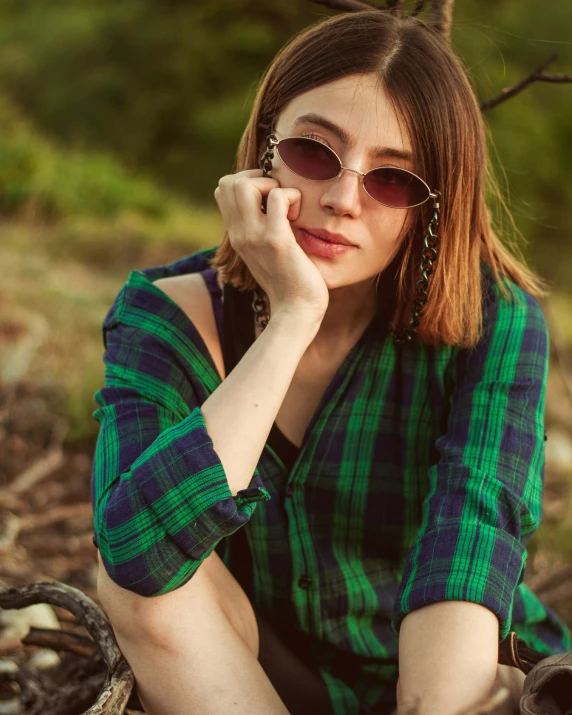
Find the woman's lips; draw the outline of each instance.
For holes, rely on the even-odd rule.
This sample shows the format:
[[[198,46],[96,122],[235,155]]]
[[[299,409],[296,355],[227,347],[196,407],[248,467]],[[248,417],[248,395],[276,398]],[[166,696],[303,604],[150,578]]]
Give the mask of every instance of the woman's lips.
[[[318,237],[299,227],[297,231],[300,244],[306,253],[317,256],[327,258],[335,258],[342,255],[358,247],[352,245],[346,245],[325,240]]]
[[[320,239],[333,243],[352,246],[356,246],[351,241],[341,234],[333,233],[323,229],[305,228],[301,227],[305,232],[310,234]]]

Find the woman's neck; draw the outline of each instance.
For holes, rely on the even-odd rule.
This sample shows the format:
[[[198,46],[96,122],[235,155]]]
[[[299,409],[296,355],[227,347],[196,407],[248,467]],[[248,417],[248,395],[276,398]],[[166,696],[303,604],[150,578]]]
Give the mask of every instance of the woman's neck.
[[[375,277],[361,283],[330,290],[329,295],[329,304],[318,331],[308,350],[319,355],[327,356],[328,352],[339,350],[341,345],[354,344],[378,311],[379,301]],[[254,331],[257,338],[261,330],[256,326]],[[262,292],[266,305],[268,310],[268,297]]]
[[[378,302],[375,281],[367,281],[362,283],[329,290],[329,304],[321,324],[318,334],[327,340],[341,339],[353,335],[370,322],[378,308]]]

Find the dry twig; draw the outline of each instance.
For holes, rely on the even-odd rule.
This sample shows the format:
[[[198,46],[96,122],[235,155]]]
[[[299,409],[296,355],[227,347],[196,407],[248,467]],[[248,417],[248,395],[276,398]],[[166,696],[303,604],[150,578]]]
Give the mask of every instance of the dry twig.
[[[560,74],[548,74],[544,72],[545,68],[556,60],[558,56],[554,55],[547,60],[536,70],[519,82],[512,86],[503,90],[500,94],[490,99],[480,103],[480,107],[483,112],[491,109],[495,107],[499,104],[515,96],[535,81],[539,81],[559,83],[572,83],[572,75]]]
[[[31,514],[20,518],[20,531],[30,531],[35,529],[44,528],[58,522],[80,517],[86,517],[90,518],[92,515],[92,506],[90,502],[85,502],[66,505],[57,506],[44,513],[36,514]]]
[[[65,437],[69,429],[69,423],[65,420],[61,419],[56,421],[53,428],[48,453],[15,478],[10,487],[10,491],[18,497],[23,495],[39,482],[51,474],[63,464],[64,459],[63,448],[62,448]]]
[[[414,17],[419,15],[423,10],[427,4],[427,0],[417,0],[417,2],[413,10],[411,11],[410,16]]]
[[[35,646],[52,649],[52,650],[69,652],[86,657],[92,656],[97,650],[97,646],[93,641],[86,637],[71,631],[38,628],[32,627],[26,637],[21,640],[24,645]]]
[[[453,13],[454,0],[432,0],[429,8],[428,25],[438,34],[442,36],[445,40],[450,41]]]

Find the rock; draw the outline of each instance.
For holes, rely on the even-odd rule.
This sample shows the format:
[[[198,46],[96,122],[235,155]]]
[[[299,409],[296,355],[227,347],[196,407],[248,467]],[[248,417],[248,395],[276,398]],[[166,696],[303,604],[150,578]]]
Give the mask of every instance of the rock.
[[[28,660],[27,666],[33,668],[40,670],[45,670],[53,667],[59,665],[60,661],[60,656],[54,650],[42,648],[33,653]]]
[[[17,663],[13,661],[4,659],[0,661],[0,675],[11,674],[15,673],[19,670]]]
[[[59,621],[54,611],[48,604],[36,604],[20,609],[0,609],[0,642],[20,639],[26,636],[32,626],[39,628],[43,628],[60,629]]]

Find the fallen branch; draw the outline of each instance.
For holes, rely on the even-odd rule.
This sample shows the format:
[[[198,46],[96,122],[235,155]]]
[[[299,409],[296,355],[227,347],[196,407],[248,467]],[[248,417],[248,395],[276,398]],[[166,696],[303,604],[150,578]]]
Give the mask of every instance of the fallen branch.
[[[73,504],[57,506],[44,513],[36,514],[32,514],[20,518],[20,531],[30,531],[35,529],[44,528],[58,522],[78,517],[84,518],[85,517],[92,518],[92,506],[90,502],[82,502]]]
[[[114,635],[108,620],[96,604],[79,590],[61,583],[40,582],[25,586],[0,588],[0,607],[8,609],[25,607],[37,603],[47,603],[64,608],[76,616],[97,644],[108,668],[108,672],[95,704],[86,711],[84,715],[118,715],[124,712],[134,684],[133,674],[128,664],[123,657],[116,643]],[[77,709],[80,687],[86,696],[91,697],[92,689],[101,682],[101,676],[96,674],[86,679],[84,683],[66,688],[59,688],[55,694],[50,692],[50,688],[37,673],[21,669],[16,680],[26,688],[26,697],[35,705],[27,707],[26,712],[33,715],[67,715],[70,707]]]
[[[22,608],[37,603],[45,603],[56,605],[69,611],[79,620],[99,646],[101,650],[107,665],[111,668],[122,658],[109,622],[99,607],[90,599],[77,589],[67,585],[55,582],[39,582],[28,585],[5,587],[0,588],[0,607],[7,609]]]
[[[21,496],[27,492],[34,486],[48,476],[62,465],[64,460],[64,456],[62,447],[66,435],[69,429],[69,423],[65,419],[60,419],[55,422],[50,439],[50,445],[47,453],[40,459],[14,479],[10,486],[10,491],[17,496]]]
[[[16,496],[20,496],[27,492],[31,488],[51,474],[63,464],[64,458],[63,450],[59,448],[49,452],[18,476],[11,485],[11,490]]]
[[[52,650],[70,652],[87,658],[97,652],[97,646],[93,641],[86,637],[71,631],[47,629],[32,627],[26,637],[21,641],[24,645],[35,646],[52,649]]]
[[[85,534],[66,536],[54,535],[52,534],[48,540],[43,534],[36,534],[28,533],[22,536],[19,541],[28,551],[33,553],[35,558],[55,557],[62,556],[70,557],[81,553],[86,554],[94,554],[93,535],[91,532]]]

